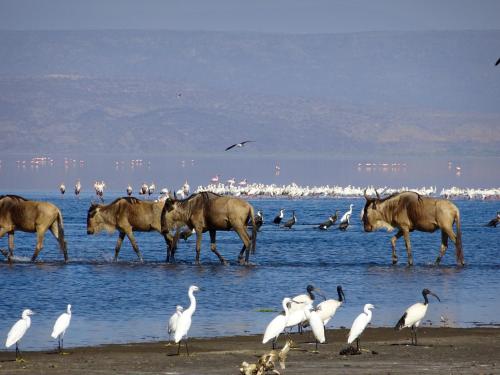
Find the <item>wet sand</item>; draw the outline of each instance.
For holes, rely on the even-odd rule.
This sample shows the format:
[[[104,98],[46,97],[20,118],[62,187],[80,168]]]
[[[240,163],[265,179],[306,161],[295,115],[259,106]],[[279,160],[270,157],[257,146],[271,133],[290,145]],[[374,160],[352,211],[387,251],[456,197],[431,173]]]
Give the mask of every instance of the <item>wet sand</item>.
[[[328,330],[327,343],[319,346],[319,354],[311,352],[314,348],[311,333],[291,334],[298,348],[288,352],[285,370],[280,370],[281,374],[414,374],[419,372],[429,374],[500,374],[500,328],[426,328],[419,329],[419,346],[409,346],[409,330],[397,332],[390,328],[369,328],[363,334],[361,344],[367,350],[358,355],[343,356],[338,353],[344,348],[348,331],[344,329]],[[256,362],[259,356],[270,350],[270,345],[261,345],[261,335],[253,335],[189,340],[190,357],[186,355],[183,346],[180,357],[176,355],[177,346],[166,346],[166,342],[144,343],[75,348],[68,349],[66,356],[47,351],[23,352],[26,363],[14,362],[14,351],[0,351],[0,374],[64,374],[68,375],[83,374],[238,374],[241,361]],[[280,336],[279,346],[284,345],[284,337]]]

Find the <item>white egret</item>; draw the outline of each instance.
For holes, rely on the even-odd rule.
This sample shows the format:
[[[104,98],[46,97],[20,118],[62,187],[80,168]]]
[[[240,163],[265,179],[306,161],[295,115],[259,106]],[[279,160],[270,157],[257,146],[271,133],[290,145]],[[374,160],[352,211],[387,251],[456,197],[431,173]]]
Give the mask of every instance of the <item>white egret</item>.
[[[359,353],[359,338],[362,333],[370,322],[372,318],[372,313],[370,309],[372,309],[375,307],[371,304],[365,304],[363,313],[359,314],[353,323],[348,337],[348,344],[352,344],[356,339],[357,349]]]
[[[63,341],[65,333],[70,324],[72,314],[71,309],[71,304],[67,304],[67,311],[59,316],[54,325],[53,330],[51,335],[54,339],[58,338],[58,351],[62,354],[63,348]]]
[[[174,342],[179,344],[177,354],[181,353],[180,352],[181,341],[184,337],[187,354],[189,356],[189,352],[187,342],[187,337],[192,321],[192,316],[196,309],[196,300],[193,293],[200,289],[196,286],[193,285],[189,287],[188,294],[190,301],[190,306],[186,310],[182,312],[177,321],[177,325],[174,336]]]
[[[169,320],[168,324],[168,328],[169,340],[171,340],[171,335],[176,333],[175,332],[177,327],[177,323],[179,318],[182,314],[183,310],[184,310],[182,306],[178,305],[176,307],[176,311],[172,315]]]
[[[305,315],[311,327],[314,336],[316,340],[316,351],[318,351],[318,343],[325,343],[325,330],[323,322],[318,312],[314,310],[312,305],[308,305],[304,310]]]
[[[284,311],[284,315],[280,314],[273,319],[267,326],[264,334],[262,343],[264,344],[268,342],[269,340],[273,339],[273,349],[275,348],[275,344],[277,340],[279,335],[283,332],[287,324],[289,316],[289,308],[288,306],[291,301],[291,298],[283,298],[282,304]]]
[[[440,301],[439,297],[428,289],[423,289],[422,294],[424,298],[424,303],[418,303],[414,304],[408,308],[400,319],[397,323],[395,327],[396,330],[401,330],[402,328],[409,327],[411,328],[411,341],[412,345],[417,345],[417,329],[421,321],[424,317],[428,308],[429,303],[427,295],[432,295]]]
[[[16,344],[16,361],[22,358],[20,356],[21,353],[18,347],[18,343],[25,334],[29,328],[31,324],[31,320],[30,316],[35,313],[29,309],[25,309],[22,313],[22,318],[15,323],[10,330],[7,336],[6,345],[7,349],[14,344]]]
[[[345,231],[349,225],[350,223],[350,218],[352,214],[353,208],[353,204],[350,204],[350,208],[342,217],[339,223],[339,229]]]

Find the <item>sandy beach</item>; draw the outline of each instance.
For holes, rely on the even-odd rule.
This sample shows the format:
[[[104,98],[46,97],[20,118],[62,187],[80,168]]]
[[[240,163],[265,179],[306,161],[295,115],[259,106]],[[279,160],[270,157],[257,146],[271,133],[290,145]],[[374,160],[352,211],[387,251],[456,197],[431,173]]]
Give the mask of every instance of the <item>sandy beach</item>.
[[[409,330],[397,332],[390,328],[368,328],[363,335],[361,345],[365,350],[362,354],[345,356],[338,354],[345,346],[346,329],[328,330],[327,343],[319,346],[319,353],[313,353],[314,346],[311,332],[292,335],[297,347],[288,353],[285,370],[279,370],[283,374],[336,374],[340,373],[361,374],[433,373],[460,374],[500,374],[500,330],[493,328],[423,328],[419,330],[419,346],[409,346]],[[66,356],[47,351],[23,352],[26,362],[14,362],[14,351],[0,351],[0,374],[173,374],[238,374],[240,365],[243,361],[256,362],[259,356],[270,350],[270,345],[261,345],[261,335],[253,335],[190,340],[190,357],[182,349],[180,356],[176,355],[176,346],[166,346],[167,342],[143,343],[74,348],[68,348]],[[280,346],[285,341],[281,337]]]

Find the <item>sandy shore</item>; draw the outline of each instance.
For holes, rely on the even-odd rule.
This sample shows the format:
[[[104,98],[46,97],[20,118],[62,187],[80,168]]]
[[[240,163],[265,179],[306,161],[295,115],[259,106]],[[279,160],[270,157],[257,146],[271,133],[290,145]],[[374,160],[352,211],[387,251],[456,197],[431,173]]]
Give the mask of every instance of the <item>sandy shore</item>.
[[[298,348],[289,352],[285,370],[281,370],[281,374],[389,374],[442,373],[451,374],[500,374],[500,329],[490,328],[459,329],[455,328],[424,328],[419,330],[419,347],[409,346],[409,331],[396,332],[389,328],[372,328],[366,330],[362,337],[362,347],[368,349],[360,355],[343,356],[338,353],[346,347],[345,340],[348,330],[340,329],[327,331],[327,344],[320,345],[318,354],[311,352],[314,348],[310,332],[292,335]],[[270,350],[270,346],[260,344],[261,335],[190,340],[190,357],[183,351],[177,356],[175,346],[166,346],[166,342],[98,346],[68,349],[65,356],[46,351],[24,352],[25,363],[13,361],[14,351],[0,351],[0,374],[138,374],[238,374],[241,361],[256,362],[259,356]]]

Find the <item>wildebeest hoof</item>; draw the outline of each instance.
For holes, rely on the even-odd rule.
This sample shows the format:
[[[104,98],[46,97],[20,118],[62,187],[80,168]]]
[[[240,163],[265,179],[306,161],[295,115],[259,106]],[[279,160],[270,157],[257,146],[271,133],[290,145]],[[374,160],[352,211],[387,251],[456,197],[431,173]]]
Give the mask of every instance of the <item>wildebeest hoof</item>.
[[[397,259],[393,259],[392,262],[393,265],[396,265],[398,261]]]

